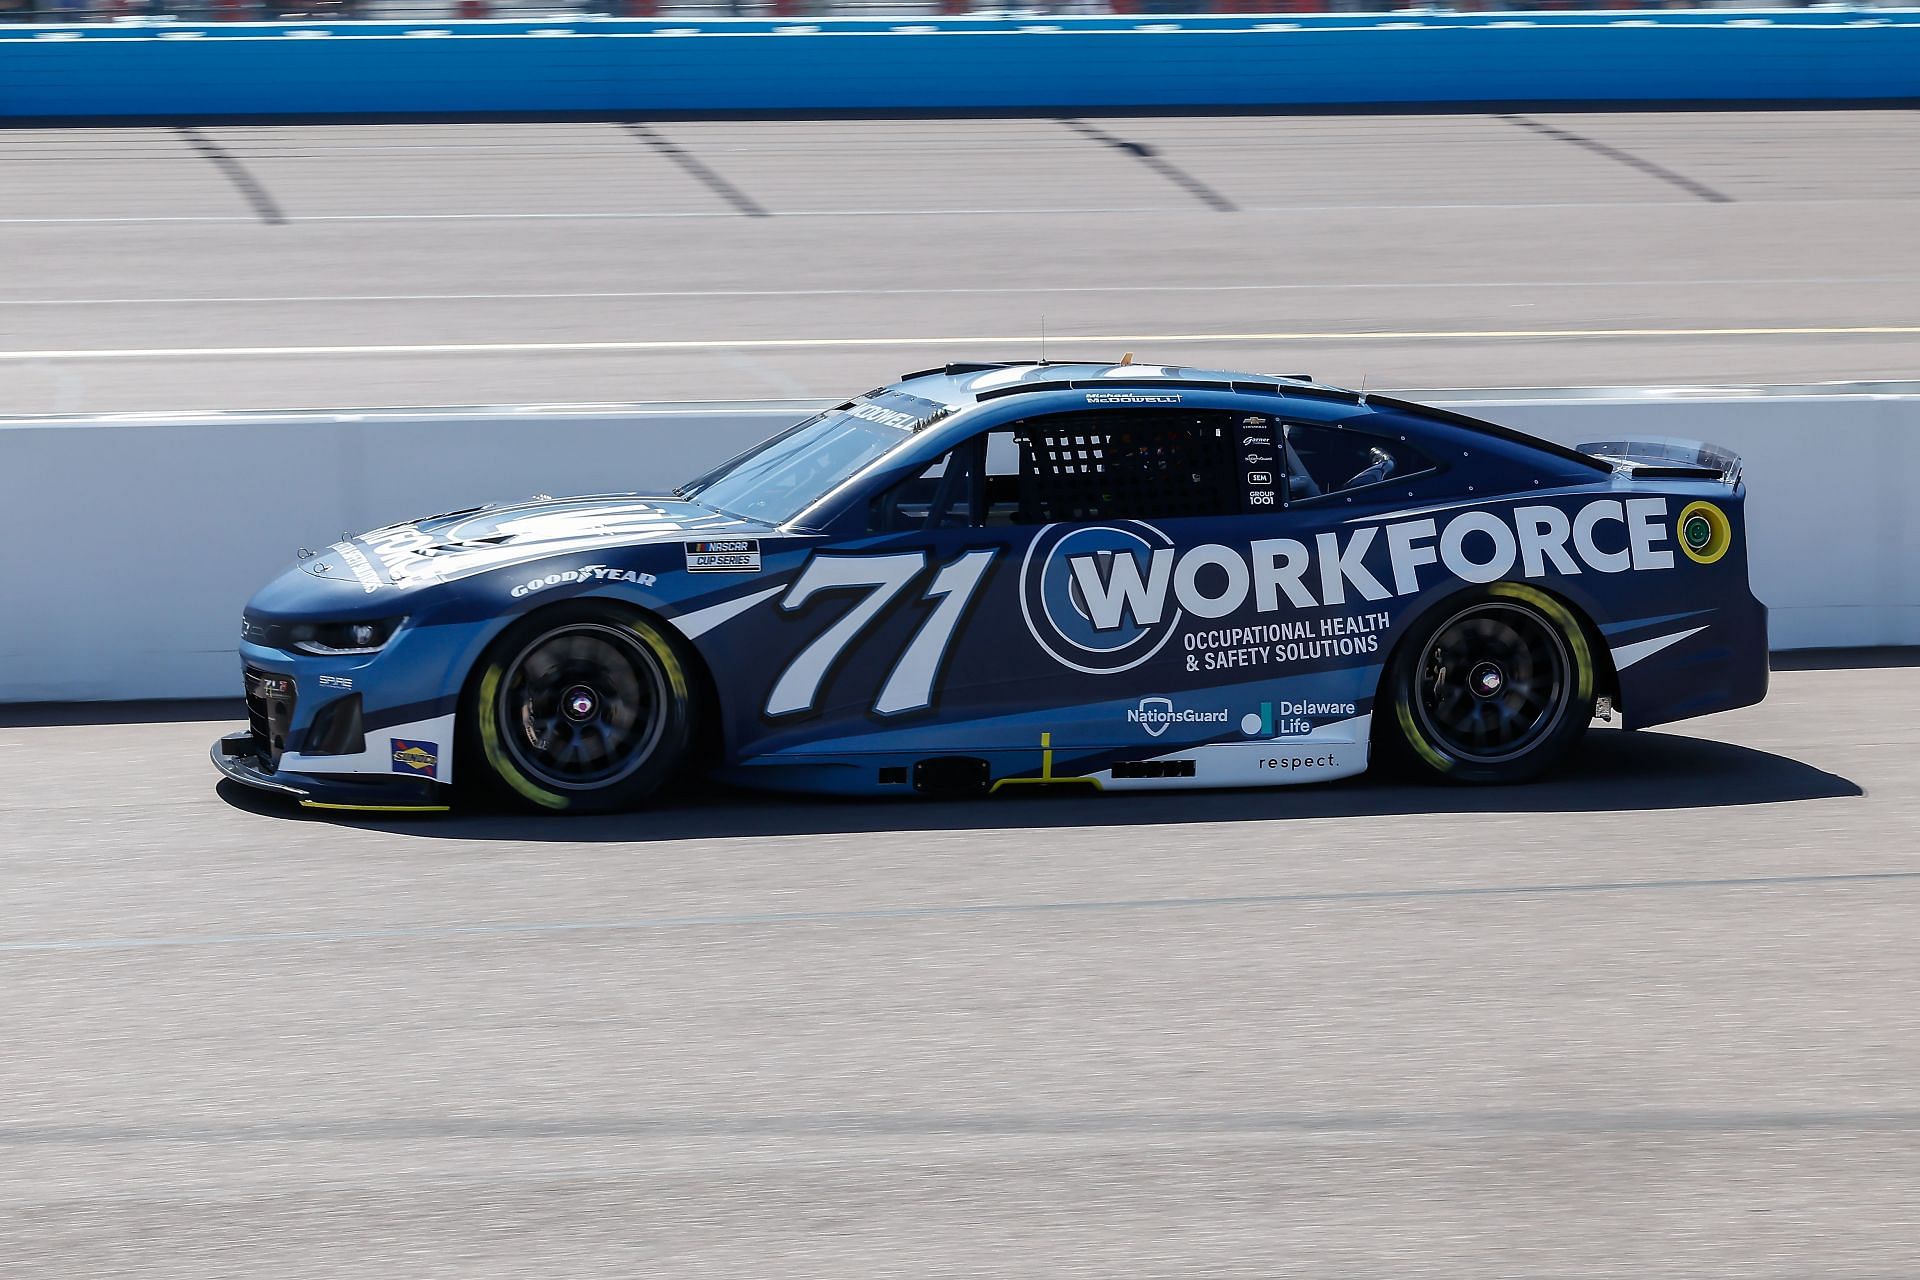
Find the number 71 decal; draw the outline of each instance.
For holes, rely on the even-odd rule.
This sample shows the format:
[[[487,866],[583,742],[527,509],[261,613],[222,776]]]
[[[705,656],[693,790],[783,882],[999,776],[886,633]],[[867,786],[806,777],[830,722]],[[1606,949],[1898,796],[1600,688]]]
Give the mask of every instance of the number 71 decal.
[[[928,562],[925,552],[878,555],[815,555],[779,601],[781,610],[795,611],[821,591],[865,588],[867,593],[797,654],[773,686],[765,712],[771,717],[812,710],[828,672],[883,610],[924,574]],[[969,551],[938,569],[920,598],[938,601],[895,662],[872,708],[880,715],[896,715],[930,707],[935,680],[965,611],[998,550]]]

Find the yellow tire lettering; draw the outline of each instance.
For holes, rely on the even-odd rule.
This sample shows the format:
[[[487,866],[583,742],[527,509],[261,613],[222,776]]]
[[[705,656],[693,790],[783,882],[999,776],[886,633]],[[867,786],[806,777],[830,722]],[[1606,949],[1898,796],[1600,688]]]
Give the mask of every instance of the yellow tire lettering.
[[[498,775],[524,797],[546,808],[565,809],[570,804],[565,797],[536,786],[519,771],[503,748],[497,720],[497,696],[503,672],[495,663],[484,673],[479,691],[478,726],[483,751]]]
[[[644,642],[660,664],[674,695],[684,707],[690,695],[690,686],[685,670],[672,647],[656,629],[639,620],[631,623],[631,628]]]
[[[1404,693],[1396,694],[1396,718],[1407,742],[1424,761],[1438,771],[1447,772],[1452,768],[1454,761],[1431,745],[1417,726],[1410,702]]]
[[[1594,676],[1594,661],[1584,628],[1565,605],[1551,595],[1537,588],[1517,583],[1498,583],[1489,588],[1490,594],[1520,601],[1538,610],[1559,628],[1573,655],[1575,670],[1576,697],[1582,702],[1589,702],[1593,696]]]

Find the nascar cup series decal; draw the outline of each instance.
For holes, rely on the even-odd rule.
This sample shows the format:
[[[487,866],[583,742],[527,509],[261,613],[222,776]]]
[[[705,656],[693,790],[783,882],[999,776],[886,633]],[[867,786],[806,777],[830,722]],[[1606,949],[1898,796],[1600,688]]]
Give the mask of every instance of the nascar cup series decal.
[[[1180,551],[1164,532],[1141,521],[1119,521],[1103,526],[1045,526],[1030,544],[1021,569],[1021,607],[1028,629],[1041,648],[1065,667],[1093,675],[1125,672],[1157,656],[1189,619],[1212,621],[1252,608],[1257,614],[1349,607],[1411,595],[1434,583],[1439,572],[1468,583],[1489,583],[1512,577],[1666,570],[1675,565],[1665,498],[1590,499],[1576,509],[1531,504],[1500,512],[1470,508],[1443,517],[1426,516],[1315,534],[1312,543],[1285,536],[1234,546],[1209,542]],[[1185,669],[1203,671],[1377,653],[1391,618],[1386,610],[1363,609],[1346,615],[1239,626],[1185,628]]]
[[[686,567],[689,572],[757,572],[761,570],[760,547],[757,539],[734,539],[730,540],[691,541],[684,543]]]

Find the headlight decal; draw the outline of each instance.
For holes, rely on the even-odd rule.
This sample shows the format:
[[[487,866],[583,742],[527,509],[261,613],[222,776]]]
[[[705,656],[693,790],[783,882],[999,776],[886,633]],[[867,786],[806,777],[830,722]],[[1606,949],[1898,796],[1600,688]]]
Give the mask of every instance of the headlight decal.
[[[248,614],[243,616],[241,639],[249,643],[321,656],[352,656],[376,653],[383,649],[406,620],[405,616],[380,619],[337,621],[284,621]]]

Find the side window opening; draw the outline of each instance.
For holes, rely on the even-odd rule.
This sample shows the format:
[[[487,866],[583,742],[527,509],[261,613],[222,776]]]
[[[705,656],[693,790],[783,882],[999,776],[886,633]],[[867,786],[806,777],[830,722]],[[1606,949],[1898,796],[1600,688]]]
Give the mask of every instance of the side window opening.
[[[919,473],[904,480],[873,500],[868,527],[872,532],[906,532],[965,527],[979,523],[975,509],[979,493],[977,460],[981,451],[979,441],[971,441],[935,461]]]
[[[1170,411],[1121,412],[1109,410],[1051,415],[1015,425],[1009,434],[1015,458],[989,444],[987,493],[989,517],[1011,516],[1007,523],[1033,524],[1110,519],[1157,519],[1239,513],[1241,476],[1232,415]],[[994,472],[1015,461],[1012,487]]]
[[[1365,489],[1389,480],[1400,481],[1435,470],[1432,461],[1402,440],[1338,427],[1286,424],[1284,443],[1288,475],[1288,501],[1294,503]]]
[[[873,500],[868,523],[873,533],[1130,519],[1159,519],[1240,514],[1244,504],[1272,506],[1266,473],[1278,443],[1284,456],[1287,502],[1297,504],[1433,472],[1433,462],[1400,439],[1337,427],[1286,424],[1280,441],[1273,440],[1275,424],[1235,413],[1098,410],[1050,415],[1013,424],[968,441]]]

